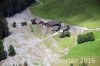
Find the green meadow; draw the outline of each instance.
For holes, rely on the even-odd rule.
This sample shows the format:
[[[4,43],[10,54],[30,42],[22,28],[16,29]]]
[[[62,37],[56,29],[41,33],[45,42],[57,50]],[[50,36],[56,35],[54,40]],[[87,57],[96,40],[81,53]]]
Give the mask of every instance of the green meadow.
[[[36,6],[40,4],[39,3],[36,5],[32,5],[30,8],[31,12],[32,10],[33,15],[35,15],[43,18],[46,19],[59,20],[63,22],[64,23],[72,25],[84,27],[91,28],[100,28],[100,1],[98,0],[40,0],[43,4],[39,6]],[[72,34],[71,37],[67,38],[69,37],[63,38],[59,38],[59,35],[57,35],[51,38],[51,39],[55,39],[53,40],[57,41],[57,47],[52,47],[52,41],[49,39],[48,39],[43,42],[45,46],[46,45],[49,48],[55,52],[61,53],[62,57],[63,58],[65,59],[70,58],[74,58],[78,57],[79,58],[84,57],[88,57],[86,58],[92,57],[96,58],[96,63],[93,64],[91,63],[87,65],[92,66],[99,66],[100,58],[99,59],[100,55],[100,32],[99,30],[95,30],[93,31],[86,31],[83,33],[89,32],[93,32],[95,36],[95,41],[86,42],[79,45],[78,45],[76,41],[77,37],[77,35],[76,34]],[[59,64],[53,63],[52,66],[68,66],[70,65],[66,63],[61,64],[61,63]],[[69,50],[67,53],[66,51],[65,53],[64,48],[68,48]],[[74,64],[74,66],[78,66],[79,65],[79,61],[78,63]],[[36,28],[36,29],[40,30],[37,28]],[[60,49],[60,52],[59,51]]]
[[[100,15],[100,11],[99,4],[98,0],[73,0],[75,1],[71,0],[39,0],[44,3],[43,4],[43,5],[35,7],[34,6],[30,6],[32,7],[30,8],[33,14],[37,15],[43,18],[57,20],[59,20],[67,24],[76,25],[77,25],[90,28],[95,28],[100,27],[100,18],[99,20]]]

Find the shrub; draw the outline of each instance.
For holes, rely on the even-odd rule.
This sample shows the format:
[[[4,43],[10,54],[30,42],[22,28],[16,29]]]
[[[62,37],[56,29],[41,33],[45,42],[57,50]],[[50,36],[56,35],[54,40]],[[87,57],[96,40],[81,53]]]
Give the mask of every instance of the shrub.
[[[60,38],[65,38],[65,37],[64,33],[61,33],[60,36]]]
[[[67,31],[63,31],[60,35],[60,38],[70,37],[71,36],[70,32],[66,30]]]
[[[16,53],[13,46],[11,45],[10,45],[8,50],[9,52],[9,56],[15,56]]]
[[[26,26],[27,24],[27,22],[22,22],[21,24],[22,26]]]
[[[15,28],[17,26],[15,22],[13,22],[12,27]]]
[[[92,32],[88,32],[90,33],[87,33],[87,40],[90,41],[94,41],[95,39],[94,34]]]
[[[66,31],[63,32],[66,37],[70,37],[71,36],[70,32],[66,30]]]
[[[95,39],[94,34],[92,32],[88,32],[90,33],[87,33],[83,35],[78,35],[77,40],[78,45],[79,44],[90,41],[94,41]]]

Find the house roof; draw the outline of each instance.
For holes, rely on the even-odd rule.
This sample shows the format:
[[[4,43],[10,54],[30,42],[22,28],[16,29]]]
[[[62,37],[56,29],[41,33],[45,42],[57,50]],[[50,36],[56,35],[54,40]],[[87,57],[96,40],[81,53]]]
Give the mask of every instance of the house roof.
[[[62,31],[63,30],[67,30],[69,28],[66,26],[61,26]]]
[[[50,29],[54,31],[55,31],[59,29],[59,26],[54,26]]]
[[[49,21],[43,25],[46,25],[44,26],[51,27],[56,26],[60,26],[60,23],[62,22],[53,21]]]
[[[44,21],[41,21],[38,23],[44,25],[45,24]]]
[[[59,22],[55,21],[51,21],[47,22],[47,23],[52,26],[55,25],[59,24]]]

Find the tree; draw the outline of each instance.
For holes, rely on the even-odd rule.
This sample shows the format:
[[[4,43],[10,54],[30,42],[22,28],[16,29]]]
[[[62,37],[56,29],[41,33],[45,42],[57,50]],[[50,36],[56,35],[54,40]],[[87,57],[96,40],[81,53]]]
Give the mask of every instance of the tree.
[[[25,60],[24,66],[28,66],[27,62]]]
[[[1,0],[3,1],[0,0],[0,16],[3,16],[8,17],[12,16],[16,13],[18,13],[24,10],[25,9],[33,3],[35,3],[35,0]]]
[[[16,53],[14,47],[11,45],[10,45],[8,50],[9,52],[9,56],[15,56]]]
[[[94,41],[95,39],[94,34],[92,32],[88,32],[90,33],[87,33],[83,35],[78,35],[77,40],[78,45],[79,44],[90,41]]]
[[[9,36],[9,31],[8,24],[6,20],[7,19],[2,19],[1,17],[0,22],[0,37],[4,38],[8,36]]]
[[[92,32],[88,32],[90,33],[87,33],[87,40],[90,41],[94,41],[95,39],[94,34]]]
[[[66,30],[67,31],[63,31],[60,35],[60,38],[70,37],[71,36],[70,32]]]
[[[0,53],[1,55],[4,51],[4,47],[1,39],[0,42]]]
[[[15,28],[17,26],[15,22],[13,22],[12,27]]]
[[[70,32],[66,30],[66,31],[63,32],[66,37],[70,37],[71,36]]]
[[[8,52],[4,51],[4,48],[2,40],[0,40],[0,61],[6,59],[7,57],[7,53]]]
[[[65,38],[65,37],[64,33],[61,33],[59,37],[61,38]]]

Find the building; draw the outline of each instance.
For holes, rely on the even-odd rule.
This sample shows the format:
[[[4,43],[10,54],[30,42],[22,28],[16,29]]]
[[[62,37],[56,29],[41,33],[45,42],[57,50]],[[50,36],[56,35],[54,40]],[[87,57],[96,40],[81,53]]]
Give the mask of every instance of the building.
[[[60,26],[61,24],[61,22],[54,21],[50,21],[44,24],[45,26],[50,28],[54,26]]]
[[[61,30],[65,31],[70,29],[70,26],[68,25],[64,25],[66,26],[61,26]]]
[[[40,21],[39,24],[44,25],[45,25],[44,21]]]

